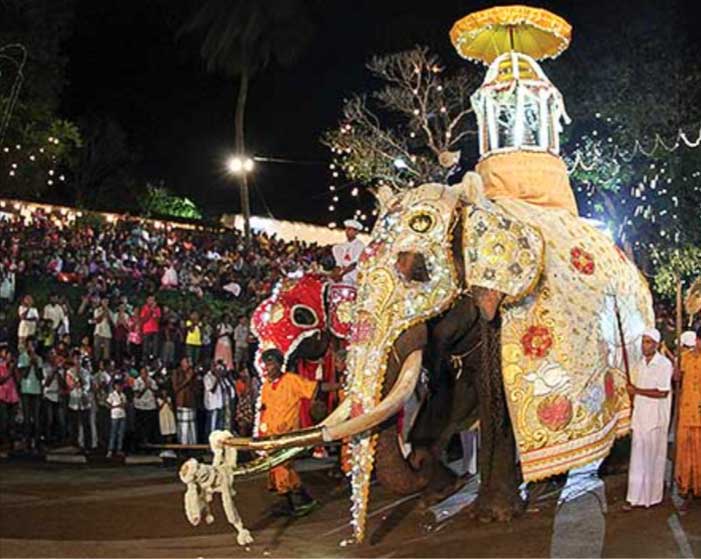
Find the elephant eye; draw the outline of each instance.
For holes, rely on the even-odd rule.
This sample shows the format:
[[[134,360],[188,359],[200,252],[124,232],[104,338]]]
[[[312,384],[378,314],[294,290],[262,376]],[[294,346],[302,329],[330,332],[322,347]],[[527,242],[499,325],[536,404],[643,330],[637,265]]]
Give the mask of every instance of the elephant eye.
[[[408,281],[412,281],[424,283],[430,281],[430,274],[423,254],[414,252],[400,252],[397,257],[396,268],[399,273]]]
[[[318,323],[318,318],[315,312],[310,308],[304,305],[298,305],[293,306],[292,313],[292,322],[297,326],[306,328],[316,326]]]

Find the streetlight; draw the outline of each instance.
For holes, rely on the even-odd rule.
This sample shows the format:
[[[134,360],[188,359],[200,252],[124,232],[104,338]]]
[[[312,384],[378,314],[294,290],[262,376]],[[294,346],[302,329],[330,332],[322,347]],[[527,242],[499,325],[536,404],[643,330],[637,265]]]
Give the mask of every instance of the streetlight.
[[[248,173],[253,171],[255,165],[253,159],[249,157],[232,156],[227,163],[228,170],[233,174],[238,175]]]
[[[255,165],[253,159],[247,156],[234,155],[227,160],[227,167],[230,173],[240,177],[241,183],[241,204],[244,221],[244,235],[246,244],[250,244],[250,208],[247,175],[253,171]]]

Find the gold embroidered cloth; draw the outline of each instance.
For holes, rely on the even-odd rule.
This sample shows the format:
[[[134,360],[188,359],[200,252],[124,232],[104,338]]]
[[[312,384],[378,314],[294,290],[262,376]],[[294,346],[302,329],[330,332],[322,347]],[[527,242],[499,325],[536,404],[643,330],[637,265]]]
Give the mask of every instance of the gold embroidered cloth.
[[[558,474],[606,456],[616,437],[627,433],[630,425],[630,402],[625,389],[626,383],[619,332],[614,309],[618,302],[630,364],[641,358],[640,343],[644,329],[654,324],[651,296],[646,282],[635,266],[615,244],[602,233],[566,211],[543,208],[518,200],[503,199],[489,206],[504,217],[515,219],[538,229],[545,240],[541,279],[531,293],[524,292],[520,301],[502,306],[502,367],[508,405],[519,450],[524,480],[531,481]],[[507,267],[513,263],[505,259],[502,266]]]

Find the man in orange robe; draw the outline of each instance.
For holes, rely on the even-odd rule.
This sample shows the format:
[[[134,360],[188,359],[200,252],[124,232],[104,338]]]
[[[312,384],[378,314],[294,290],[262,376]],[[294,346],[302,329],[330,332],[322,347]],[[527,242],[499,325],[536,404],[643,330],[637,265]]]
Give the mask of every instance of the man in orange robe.
[[[300,403],[302,399],[313,400],[318,389],[331,390],[337,388],[329,382],[321,384],[293,373],[282,371],[283,355],[278,349],[264,351],[262,358],[267,375],[267,381],[262,385],[261,408],[259,431],[261,436],[286,433],[300,428]],[[268,488],[287,499],[287,512],[295,516],[302,516],[307,514],[317,505],[317,501],[310,496],[303,486],[300,478],[290,461],[272,469],[269,473]]]
[[[693,498],[701,496],[701,329],[694,335],[693,331],[685,332],[682,338],[682,346],[692,347],[681,354],[681,378],[682,386],[680,396],[676,445],[675,476],[680,494],[686,497],[681,511],[687,511]]]

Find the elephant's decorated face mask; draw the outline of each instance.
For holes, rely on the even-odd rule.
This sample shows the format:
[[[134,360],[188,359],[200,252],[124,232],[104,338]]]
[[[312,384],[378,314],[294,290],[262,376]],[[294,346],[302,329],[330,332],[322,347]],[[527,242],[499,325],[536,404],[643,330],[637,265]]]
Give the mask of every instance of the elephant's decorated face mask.
[[[458,296],[460,289],[451,250],[452,233],[458,196],[455,190],[436,184],[428,184],[386,200],[372,234],[372,240],[361,256],[359,265],[358,296],[354,312],[355,319],[351,337],[348,365],[348,389],[353,405],[353,415],[359,415],[374,408],[380,400],[388,358],[393,345],[401,333],[411,326],[439,314]],[[367,494],[373,462],[373,438],[362,434],[353,441],[352,457],[353,471],[353,521],[357,535],[363,533]]]

